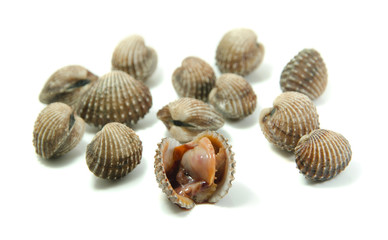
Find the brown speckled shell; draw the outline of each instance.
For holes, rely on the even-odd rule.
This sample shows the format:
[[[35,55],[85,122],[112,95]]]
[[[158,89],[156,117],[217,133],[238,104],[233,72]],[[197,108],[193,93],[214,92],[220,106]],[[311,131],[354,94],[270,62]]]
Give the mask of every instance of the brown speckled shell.
[[[174,72],[172,76],[172,80],[173,86],[177,93],[181,97],[189,97],[198,99],[202,100],[206,102],[208,98],[209,93],[215,84],[216,78],[215,74],[211,66],[207,63],[201,59],[196,57],[186,57],[182,62],[181,67],[177,68]]]
[[[309,134],[302,137],[295,148],[296,162],[298,168],[303,175],[307,178],[314,181],[325,181],[334,177],[344,170],[351,160],[352,153],[350,145],[348,141],[342,135],[332,131],[321,129],[313,131]]]
[[[181,98],[168,104],[158,111],[157,116],[165,125],[173,138],[181,142],[186,142],[190,141],[201,132],[208,130],[216,130],[220,128],[224,125],[224,121],[221,115],[210,105],[200,100],[192,98]]]
[[[327,85],[328,79],[327,69],[323,60],[319,53],[314,49],[304,49],[297,54],[285,67],[281,75],[280,84],[281,88],[283,92],[290,91],[294,91],[302,93],[306,95],[311,99],[315,99],[319,97],[324,91]]]
[[[250,73],[258,67],[261,63],[263,59],[264,55],[264,46],[260,43],[257,42],[257,36],[253,31],[249,29],[239,28],[240,29],[235,29],[228,32],[224,35],[219,44],[216,51],[216,63],[219,69],[223,73],[233,73],[238,74],[244,76]]]
[[[52,103],[45,107],[39,114],[34,126],[33,137],[33,144],[37,154],[46,159],[56,158],[61,156],[73,149],[80,141],[84,133],[85,125],[84,121],[76,115],[71,107],[63,103],[57,102],[56,103]]]
[[[143,37],[137,35],[133,35],[124,39],[118,44],[113,53],[112,60],[112,70],[121,70],[126,72],[132,76],[137,80],[144,81],[148,79],[152,74],[155,70],[157,65],[157,54],[154,49],[146,46],[145,45]]]
[[[98,78],[98,77],[85,68],[81,66],[77,65],[70,65],[59,69],[51,75],[45,84],[39,96],[39,100],[43,103],[47,104],[55,102],[62,102],[67,104],[70,106],[75,106],[80,96],[82,96],[89,88]]]
[[[118,122],[123,123],[129,126],[136,124],[139,119],[143,118],[152,106],[152,98],[149,88],[143,83],[136,80],[125,72],[117,70],[114,70],[102,76],[101,76],[88,92],[81,98],[77,107],[77,113],[84,119],[86,123],[99,127],[101,127],[110,122]]]
[[[170,201],[175,204],[182,208],[190,209],[195,206],[195,202],[191,199],[180,195],[175,192],[171,184],[166,175],[166,172],[164,168],[164,159],[170,157],[175,147],[181,144],[175,140],[171,138],[164,138],[158,145],[156,152],[154,165],[155,171],[156,179],[159,185],[162,190],[167,196]],[[212,203],[216,203],[227,194],[231,186],[234,179],[235,169],[235,164],[234,155],[228,142],[222,135],[216,132],[212,131],[205,131],[197,136],[193,141],[196,141],[204,137],[208,137],[213,144],[223,147],[226,151],[226,156],[227,162],[223,176],[223,177],[217,184],[217,188],[213,195],[206,202]]]
[[[268,141],[285,150],[289,151],[293,151],[300,138],[314,130],[319,128],[319,117],[315,106],[311,99],[309,99],[306,95],[296,92],[285,92],[278,96],[275,100],[272,108],[263,109],[260,114],[259,121],[262,132]]]
[[[253,89],[249,83],[244,78],[240,76],[235,74],[227,73],[228,74],[223,74],[216,80],[216,86],[212,90],[209,95],[209,101],[215,108],[218,111],[226,118],[231,119],[242,119],[253,113],[256,107],[257,98],[255,93]]]
[[[91,142],[87,147],[86,154],[86,160],[89,170],[95,175],[101,178],[113,180],[122,178],[130,172],[140,163],[142,156],[142,143],[136,133],[131,129],[123,124],[114,122],[105,125],[102,130],[97,133]]]

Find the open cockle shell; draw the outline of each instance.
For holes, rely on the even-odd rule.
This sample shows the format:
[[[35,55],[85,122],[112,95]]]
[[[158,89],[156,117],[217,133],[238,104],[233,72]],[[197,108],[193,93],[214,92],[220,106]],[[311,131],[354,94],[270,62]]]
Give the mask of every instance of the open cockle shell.
[[[302,137],[299,141],[295,149],[296,161],[297,167],[304,176],[309,179],[315,181],[325,181],[334,177],[344,170],[351,160],[352,154],[351,148],[348,140],[338,133],[328,130],[322,129],[318,129]]]
[[[125,72],[117,70],[114,70],[100,77],[97,81],[90,89],[80,100],[77,106],[77,113],[84,119],[86,123],[91,124],[98,127],[102,127],[106,124],[112,122],[118,122],[123,123],[129,126],[136,124],[139,119],[143,118],[152,106],[152,97],[149,88],[142,82],[136,80]]]
[[[156,178],[159,186],[171,202],[182,208],[190,209],[194,207],[196,203],[200,203],[205,202],[214,203],[218,201],[227,194],[231,186],[231,182],[234,180],[235,166],[234,154],[227,140],[219,133],[212,131],[205,131],[197,136],[192,142],[182,145],[177,141],[171,138],[164,138],[158,145],[156,152],[154,165]],[[214,183],[209,187],[205,189],[205,194],[199,194],[191,198],[183,194],[178,194],[180,187],[178,183],[178,176],[181,169],[182,162],[186,159],[185,154],[189,152],[189,151],[182,153],[182,148],[187,148],[192,149],[196,146],[201,144],[203,140],[210,141],[215,155],[216,161],[215,175],[213,175]],[[188,159],[194,161],[195,161],[196,157]],[[192,174],[189,178],[196,178]],[[176,156],[181,155],[181,159]],[[202,184],[202,186],[207,184]]]
[[[201,132],[208,130],[216,130],[220,128],[224,125],[224,121],[221,115],[210,105],[200,100],[192,98],[181,98],[168,104],[158,111],[157,116],[165,125],[173,138],[181,142],[186,142],[190,141]]]
[[[209,101],[215,108],[218,111],[226,118],[235,120],[242,119],[253,113],[256,108],[257,97],[251,85],[242,77],[238,75],[230,73],[226,73],[221,75],[216,81],[216,85],[212,90],[209,95]]]
[[[243,28],[234,29],[226,33],[221,40],[217,48],[216,53],[216,63],[219,69],[223,73],[233,73],[244,76],[250,73],[258,67],[261,63],[263,59],[264,55],[264,46],[260,43],[257,42],[257,36],[252,30]]]
[[[328,75],[325,63],[317,50],[313,49],[303,49],[285,66],[282,72],[280,81],[280,85],[283,92],[290,91],[294,91],[302,93],[308,96],[311,100],[318,98],[324,91],[326,87],[328,80]]]
[[[272,108],[263,109],[260,114],[259,121],[261,129],[267,140],[282,149],[292,152],[297,144],[300,138],[314,130],[319,128],[319,117],[315,106],[311,99],[305,95],[297,92],[284,92],[275,99]]]
[[[113,122],[105,125],[95,136],[91,142],[87,147],[86,158],[87,165],[90,171],[97,176],[104,179],[108,179],[112,180],[119,179],[125,176],[130,172],[140,163],[142,156],[142,143],[136,133],[132,129],[121,123]]]
[[[59,69],[51,75],[45,84],[39,96],[39,100],[43,103],[47,104],[55,102],[62,102],[67,104],[70,106],[75,106],[80,96],[82,96],[98,78],[98,77],[85,68],[81,66],[77,65],[70,65]]]
[[[215,74],[211,66],[207,63],[201,59],[197,57],[186,57],[182,62],[181,67],[177,68],[174,72],[172,76],[172,80],[173,86],[177,93],[181,97],[189,97],[199,99],[206,102],[208,98],[209,93],[215,84],[216,78]]]
[[[113,53],[112,60],[112,70],[121,70],[128,73],[132,76],[137,80],[144,81],[149,77],[150,77],[155,70],[157,65],[157,55],[154,49],[146,46],[145,45],[143,37],[136,35],[131,35],[120,42],[115,49]]]
[[[73,149],[80,141],[84,133],[85,127],[85,121],[76,115],[71,107],[63,103],[56,102],[48,105],[40,112],[34,126],[33,137],[33,143],[37,154],[46,159],[56,158],[61,156]]]

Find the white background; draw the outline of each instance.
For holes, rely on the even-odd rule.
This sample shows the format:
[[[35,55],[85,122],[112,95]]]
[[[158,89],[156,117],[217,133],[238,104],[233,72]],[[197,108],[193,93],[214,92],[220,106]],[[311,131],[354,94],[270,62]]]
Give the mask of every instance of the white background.
[[[387,239],[388,208],[387,185],[387,91],[387,10],[382,1],[345,1],[333,3],[326,1],[241,1],[233,1],[35,1],[1,1],[0,6],[1,135],[0,214],[0,239],[143,239],[147,237],[162,239],[230,239],[334,239],[359,237],[365,239]],[[215,65],[215,51],[219,41],[226,32],[239,26],[253,29],[266,50],[264,61],[260,67],[246,78],[252,85],[258,97],[257,109],[250,117],[238,122],[227,122],[220,131],[229,139],[235,153],[236,165],[236,178],[228,194],[219,203],[198,205],[189,211],[182,210],[169,202],[156,183],[153,166],[156,144],[169,134],[155,114],[161,107],[177,98],[171,82],[171,75],[185,57],[193,55],[201,58],[213,66],[218,77],[219,72]],[[36,155],[32,142],[33,127],[37,116],[46,105],[39,103],[38,96],[47,78],[59,68],[71,64],[80,64],[100,76],[110,71],[111,54],[120,40],[131,34],[139,34],[157,51],[159,59],[156,71],[147,82],[153,97],[153,105],[149,113],[133,127],[144,144],[142,163],[121,181],[111,182],[96,178],[88,169],[85,162],[85,149],[97,130],[88,126],[84,136],[77,147],[62,158],[51,161],[41,159]],[[303,48],[315,48],[320,52],[328,68],[329,82],[325,93],[315,101],[320,117],[321,127],[342,133],[351,143],[353,156],[349,166],[336,178],[324,183],[310,183],[297,171],[293,155],[281,151],[270,145],[261,132],[258,122],[259,113],[264,108],[272,106],[272,102],[280,93],[279,80],[282,69],[289,60]]]

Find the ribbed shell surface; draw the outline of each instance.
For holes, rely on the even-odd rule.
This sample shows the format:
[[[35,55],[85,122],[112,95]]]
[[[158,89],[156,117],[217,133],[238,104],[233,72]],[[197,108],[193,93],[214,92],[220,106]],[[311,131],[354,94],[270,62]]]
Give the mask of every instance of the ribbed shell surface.
[[[257,98],[255,93],[253,89],[249,83],[244,78],[240,76],[235,74],[227,73],[228,74],[223,74],[217,79],[215,87],[212,90],[209,95],[209,101],[215,108],[218,111],[226,118],[233,119],[240,119],[244,118],[253,113],[256,107]]]
[[[233,73],[238,74],[243,76],[250,73],[260,65],[263,59],[264,55],[264,46],[257,42],[257,36],[252,30],[248,29],[241,28],[239,29],[235,29],[228,32],[224,35],[219,44],[216,51],[216,63],[219,69],[223,73]]]
[[[164,138],[157,146],[154,165],[154,169],[156,177],[156,181],[158,182],[159,186],[171,202],[182,208],[190,209],[195,206],[195,202],[191,199],[177,194],[171,184],[167,176],[163,161],[167,161],[169,157],[171,157],[175,147],[181,145],[175,139],[169,138]],[[213,131],[205,131],[193,139],[193,141],[198,141],[202,138],[205,137],[209,138],[212,143],[216,145],[218,149],[222,147],[225,149],[226,161],[224,172],[221,179],[217,179],[217,189],[207,201],[210,203],[216,203],[228,193],[234,179],[235,169],[235,163],[234,154],[228,142],[228,140],[218,133]]]
[[[215,84],[216,78],[215,74],[211,66],[207,63],[201,59],[196,57],[186,57],[182,62],[181,67],[177,68],[174,72],[172,76],[172,82],[175,90],[180,97],[189,97],[198,99],[202,100],[206,102],[208,99],[208,95],[211,90]]]
[[[332,131],[321,129],[313,131],[309,134],[301,138],[295,149],[296,161],[297,166],[301,173],[307,178],[314,181],[325,181],[334,177],[344,170],[351,160],[352,153],[350,145],[348,141],[342,135]]]
[[[145,45],[143,37],[137,35],[133,35],[124,39],[118,44],[113,53],[112,60],[112,70],[121,70],[126,72],[132,76],[137,80],[144,81],[155,71],[157,64],[157,54],[154,49],[146,46]]]
[[[143,83],[136,80],[125,72],[117,70],[114,70],[102,76],[101,76],[88,92],[81,98],[77,107],[77,113],[84,119],[86,123],[92,124],[98,127],[101,127],[110,122],[118,122],[123,123],[129,126],[135,124],[148,112],[152,105],[152,96],[147,86]]]
[[[84,134],[85,124],[83,120],[75,114],[72,108],[66,104],[57,102],[58,103],[51,103],[42,110],[35,122],[33,134],[33,144],[37,154],[46,159],[55,158],[60,157],[74,148],[79,142]]]
[[[307,134],[314,130],[319,128],[319,117],[315,106],[311,99],[309,99],[306,95],[296,92],[285,92],[278,96],[275,100],[272,108],[263,109],[260,114],[259,122],[263,133],[267,140],[284,150],[293,151],[299,140],[302,136]]]
[[[168,104],[158,111],[157,116],[163,122],[170,132],[172,137],[181,142],[187,142],[192,140],[197,134],[206,130],[216,130],[220,128],[224,125],[224,121],[221,115],[210,105],[200,100],[192,98],[181,98]]]
[[[283,92],[290,91],[294,91],[302,93],[308,96],[312,99],[318,98],[324,91],[327,85],[328,80],[328,76],[326,66],[319,52],[314,49],[304,49],[297,54],[285,67],[282,72],[280,81],[280,85]]]
[[[69,65],[61,68],[52,74],[45,84],[39,96],[39,100],[43,103],[47,104],[55,102],[62,102],[74,107],[80,97],[88,90],[92,83],[98,79],[98,77],[82,66],[76,65]]]
[[[103,129],[96,134],[91,143],[87,146],[86,157],[87,165],[90,171],[100,178],[113,180],[115,179],[119,179],[125,176],[130,172],[140,163],[142,156],[142,143],[137,135],[133,130],[121,123],[109,123],[103,127]]]

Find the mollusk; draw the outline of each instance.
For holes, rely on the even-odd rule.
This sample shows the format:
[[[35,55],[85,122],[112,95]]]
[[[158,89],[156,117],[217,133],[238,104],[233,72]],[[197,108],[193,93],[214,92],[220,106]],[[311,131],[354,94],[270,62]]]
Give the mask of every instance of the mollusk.
[[[86,157],[87,166],[92,173],[100,178],[113,180],[122,178],[130,172],[140,163],[142,156],[142,143],[136,133],[130,128],[123,124],[114,122],[105,125],[95,136],[89,145],[87,146]]]
[[[33,144],[38,155],[45,159],[57,158],[72,150],[80,141],[84,133],[85,125],[84,121],[76,115],[71,107],[63,103],[57,102],[47,105],[40,113],[35,122],[33,134]]]
[[[280,85],[283,92],[288,91],[294,91],[302,93],[306,95],[311,99],[315,99],[319,97],[324,91],[327,85],[328,80],[328,76],[326,67],[324,62],[318,51],[314,49],[303,49],[286,65],[282,72],[280,81]]]
[[[215,74],[211,66],[207,63],[201,59],[196,57],[186,57],[182,62],[182,66],[176,69],[172,76],[172,80],[173,86],[177,93],[181,97],[189,97],[198,99],[202,100],[206,102],[208,98],[209,93],[215,84],[216,78]]]
[[[250,73],[260,65],[263,59],[264,55],[264,46],[260,43],[257,42],[257,36],[252,30],[243,28],[238,28],[240,29],[235,29],[228,32],[224,35],[219,44],[216,51],[216,63],[219,69],[223,73],[233,73],[238,74],[244,76]]]
[[[112,60],[112,70],[121,70],[128,73],[132,76],[137,80],[145,81],[155,71],[157,64],[157,55],[154,49],[146,46],[145,45],[143,37],[136,35],[131,35],[120,42],[115,49],[113,53]]]
[[[285,150],[289,151],[293,151],[300,138],[314,130],[319,128],[319,117],[315,106],[311,99],[309,99],[306,95],[296,92],[284,92],[275,99],[272,108],[263,109],[260,114],[259,121],[262,132],[268,141]]]
[[[110,122],[119,122],[128,125],[133,125],[148,112],[152,105],[152,96],[147,86],[143,83],[136,80],[125,72],[117,70],[114,70],[102,76],[101,76],[85,95],[81,98],[77,106],[77,112],[87,123],[92,124],[98,127],[101,127]]]
[[[194,207],[196,203],[201,203],[205,202],[214,203],[218,201],[226,195],[234,179],[235,167],[234,153],[231,151],[231,147],[226,140],[221,134],[211,131],[205,131],[197,136],[193,141],[182,145],[174,139],[170,138],[165,138],[159,143],[156,152],[154,165],[156,178],[159,186],[171,202],[182,208],[190,209]]]
[[[242,77],[238,75],[230,73],[222,74],[217,80],[215,86],[212,90],[209,95],[209,101],[215,108],[218,111],[226,118],[233,119],[240,119],[244,118],[253,113],[256,107],[256,103],[257,99],[256,95],[253,89],[249,83]]]
[[[71,106],[75,105],[79,97],[83,95],[88,89],[94,81],[96,81],[98,77],[85,68],[81,66],[77,65],[69,65],[61,68],[52,74],[45,84],[39,96],[39,100],[43,103],[47,104],[55,102],[62,102],[67,104]]]
[[[301,173],[307,178],[314,181],[325,181],[334,177],[344,170],[351,160],[352,152],[349,142],[340,134],[329,130],[317,129],[302,137],[299,141],[295,149],[296,161],[297,166]]]
[[[190,141],[201,132],[207,130],[216,130],[220,128],[224,125],[224,121],[221,115],[210,105],[200,100],[192,98],[181,98],[168,104],[158,111],[157,116],[165,125],[169,131],[172,137],[181,142],[186,142]]]

